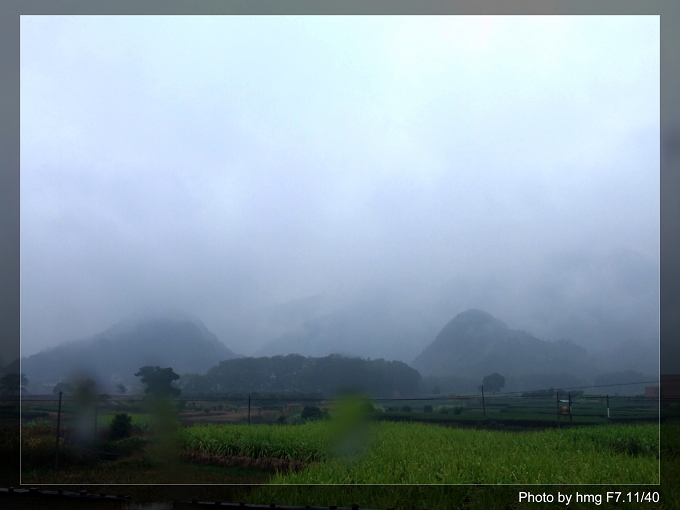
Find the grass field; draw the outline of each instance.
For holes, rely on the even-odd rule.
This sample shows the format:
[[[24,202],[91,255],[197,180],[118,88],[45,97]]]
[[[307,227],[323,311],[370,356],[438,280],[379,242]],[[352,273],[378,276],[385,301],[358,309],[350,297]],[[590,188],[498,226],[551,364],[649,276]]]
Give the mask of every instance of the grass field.
[[[327,423],[319,422],[294,427],[244,426],[235,425],[191,427],[182,431],[181,448],[221,455],[239,455],[288,459],[311,463],[308,468],[298,473],[280,474],[272,482],[285,484],[398,484],[555,483],[657,483],[659,475],[658,462],[658,426],[645,424],[586,427],[518,433],[464,429],[413,423],[373,423],[341,435],[334,433]]]
[[[555,427],[569,423],[584,425],[639,421],[644,420],[657,421],[659,417],[658,402],[652,399],[637,397],[610,397],[608,401],[605,395],[584,395],[572,398],[571,415],[558,415],[556,398],[509,396],[500,394],[487,397],[483,405],[481,398],[474,396],[451,397],[433,400],[407,400],[403,399],[398,402],[376,400],[375,402],[383,412],[377,413],[375,418],[379,420],[442,423],[474,424],[478,421],[488,419],[507,426],[539,428]],[[432,412],[422,412],[426,406],[431,406]],[[609,402],[609,418],[607,412],[607,402]],[[559,405],[566,406],[566,402]]]
[[[584,425],[644,421],[657,422],[659,417],[658,401],[644,398],[609,396],[609,419],[607,415],[607,400],[605,395],[582,395],[572,398],[572,416],[561,415],[558,422],[557,403],[554,397],[547,398],[524,397],[513,395],[496,394],[487,397],[484,406],[480,396],[453,396],[429,399],[377,399],[372,402],[378,410],[371,417],[375,420],[423,422],[516,430],[555,427],[569,423]],[[209,423],[246,423],[249,419],[253,423],[276,423],[282,420],[286,423],[301,423],[300,414],[305,405],[315,405],[332,411],[338,402],[332,400],[321,402],[277,402],[253,399],[251,413],[248,412],[247,400],[228,400],[216,398],[207,400],[191,399],[177,404],[181,411],[178,419],[186,424]],[[123,412],[133,415],[136,426],[145,427],[143,415],[147,414],[146,403],[134,396],[111,399],[101,403],[99,409],[99,422],[101,427],[105,427],[113,414]],[[57,404],[53,397],[22,401],[22,415],[24,419],[46,418],[56,422]],[[69,424],[78,415],[78,410],[70,399],[63,402],[61,418],[63,424]],[[10,418],[17,413],[12,409],[0,408],[0,421],[5,412]],[[424,412],[427,407],[433,411]]]
[[[204,409],[188,408],[178,416],[184,424],[179,430],[176,446],[183,451],[200,451],[223,458],[241,457],[301,461],[307,465],[303,469],[276,473],[252,467],[196,464],[180,454],[172,462],[155,457],[153,418],[139,402],[99,411],[100,451],[118,452],[122,456],[92,464],[92,454],[65,446],[60,455],[60,470],[53,470],[55,420],[54,406],[30,403],[27,410],[50,415],[25,420],[22,436],[23,482],[35,485],[58,483],[66,488],[94,489],[79,484],[123,483],[136,501],[160,501],[198,497],[205,500],[242,501],[257,504],[350,506],[355,501],[363,508],[436,509],[492,509],[525,508],[516,502],[518,483],[602,483],[597,490],[620,490],[618,483],[656,483],[659,475],[658,424],[615,423],[638,416],[645,422],[659,413],[648,399],[612,400],[612,423],[607,424],[605,400],[592,396],[574,404],[573,427],[565,416],[557,430],[555,400],[500,397],[487,401],[487,419],[476,402],[406,401],[399,403],[411,406],[411,412],[386,410],[387,402],[361,426],[336,420],[343,417],[337,405],[328,404],[333,420],[299,424],[300,405],[261,410],[271,422],[284,414],[291,425],[255,425],[259,410],[253,407],[253,425],[247,426],[247,407],[236,410],[210,402],[198,402]],[[661,462],[664,483],[661,488],[662,508],[680,508],[680,488],[669,486],[668,481],[680,473],[680,424],[664,423]],[[114,412],[129,412],[133,419],[133,438],[112,442],[105,435]],[[62,412],[62,436],[69,439],[77,422],[75,411],[64,405]],[[184,486],[187,492],[170,493],[153,486],[133,485],[150,483],[213,484],[208,486]],[[528,505],[532,508],[558,508],[550,505]],[[572,503],[569,508],[595,508]],[[424,412],[423,406],[432,405],[433,412]],[[505,483],[510,485],[475,485]]]
[[[295,460],[308,463],[328,460],[332,454],[327,425],[321,421],[298,426],[275,426],[261,425],[257,426],[237,425],[209,425],[195,426],[184,429],[180,435],[180,448],[187,451],[198,451],[212,454],[234,456],[243,456],[255,458],[274,458],[288,460]]]
[[[166,486],[126,485],[124,492],[133,494],[134,501],[152,501],[196,497],[203,500],[242,501],[266,505],[273,501],[280,505],[330,505],[349,506],[356,501],[362,508],[437,509],[493,509],[526,508],[517,502],[518,486],[441,485],[444,477],[435,485],[353,485],[359,477],[376,480],[376,472],[403,478],[406,470],[425,476],[427,470],[438,467],[464,479],[469,471],[481,481],[486,477],[530,475],[588,476],[597,471],[603,484],[597,491],[621,490],[621,486],[611,485],[619,475],[648,477],[653,483],[658,475],[658,428],[653,425],[619,425],[567,428],[517,433],[456,428],[414,423],[374,423],[355,434],[345,434],[345,445],[339,438],[340,429],[327,422],[316,422],[298,426],[199,425],[183,428],[180,445],[184,448],[200,448],[224,454],[278,456],[282,458],[315,460],[301,472],[275,475],[254,469],[198,465],[180,461],[168,465],[158,462],[141,450],[129,457],[113,462],[101,462],[97,465],[75,463],[67,464],[68,454],[61,457],[65,462],[58,472],[52,471],[53,428],[33,426],[24,437],[24,455],[30,451],[29,442],[46,434],[45,443],[34,441],[35,454],[45,447],[44,462],[23,465],[23,482],[35,485],[59,483],[69,490],[82,488],[94,492],[94,487],[77,484],[106,483],[142,484],[149,483],[207,483],[211,486],[183,486],[187,491],[170,494]],[[680,424],[666,423],[661,426],[663,438],[661,456],[664,485],[647,490],[661,490],[661,508],[680,508],[680,490],[669,485],[674,473],[680,474]],[[313,485],[315,477],[331,483],[334,479],[350,483],[346,485]],[[527,508],[559,508],[555,505],[528,505]],[[572,503],[569,508],[596,508]],[[621,508],[632,508],[636,505],[622,504]],[[213,484],[245,484],[249,486]],[[580,482],[595,483],[589,479]]]

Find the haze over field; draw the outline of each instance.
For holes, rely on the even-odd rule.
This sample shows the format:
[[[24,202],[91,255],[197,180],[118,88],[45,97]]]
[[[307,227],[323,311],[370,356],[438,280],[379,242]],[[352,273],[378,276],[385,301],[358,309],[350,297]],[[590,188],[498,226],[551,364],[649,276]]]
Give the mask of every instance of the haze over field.
[[[659,17],[639,17],[291,17],[287,16],[169,17],[23,16],[21,22],[21,347],[23,356],[104,331],[122,320],[180,310],[199,318],[232,352],[245,355],[299,354],[321,356],[335,352],[412,362],[456,314],[472,308],[483,309],[513,328],[547,341],[568,338],[592,351],[611,352],[633,339],[657,348],[659,329]],[[17,355],[1,353],[7,363]]]

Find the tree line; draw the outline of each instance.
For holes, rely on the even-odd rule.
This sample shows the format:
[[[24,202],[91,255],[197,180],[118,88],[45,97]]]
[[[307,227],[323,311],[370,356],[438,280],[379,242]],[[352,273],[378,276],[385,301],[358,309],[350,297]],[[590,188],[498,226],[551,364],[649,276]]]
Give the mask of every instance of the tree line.
[[[418,371],[399,361],[387,361],[383,359],[370,360],[333,355],[317,358],[293,354],[285,356],[239,358],[223,361],[203,375],[186,375],[181,378],[180,384],[185,395],[207,395],[228,392],[293,392],[322,394],[329,397],[346,392],[361,392],[377,397],[406,397],[418,394],[421,376]]]

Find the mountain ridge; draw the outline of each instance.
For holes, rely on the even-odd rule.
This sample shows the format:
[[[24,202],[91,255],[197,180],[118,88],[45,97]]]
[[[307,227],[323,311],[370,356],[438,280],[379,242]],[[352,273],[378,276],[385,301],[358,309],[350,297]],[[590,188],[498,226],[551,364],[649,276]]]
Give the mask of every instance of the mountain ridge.
[[[91,337],[61,344],[22,359],[21,366],[33,387],[40,386],[39,391],[44,392],[61,379],[85,374],[96,379],[105,388],[111,389],[119,384],[135,386],[140,383],[134,375],[140,367],[148,365],[171,366],[177,373],[204,372],[220,361],[240,357],[227,347],[197,319],[160,317],[141,319],[137,322],[123,321]]]
[[[560,340],[553,342],[539,339],[524,331],[510,329],[505,323],[488,313],[478,309],[471,309],[460,313],[445,325],[435,338],[411,364],[424,375],[443,376],[451,375],[480,378],[493,372],[508,374],[528,374],[546,372],[569,372],[579,376],[590,376],[597,371],[596,363],[585,348],[569,340]]]

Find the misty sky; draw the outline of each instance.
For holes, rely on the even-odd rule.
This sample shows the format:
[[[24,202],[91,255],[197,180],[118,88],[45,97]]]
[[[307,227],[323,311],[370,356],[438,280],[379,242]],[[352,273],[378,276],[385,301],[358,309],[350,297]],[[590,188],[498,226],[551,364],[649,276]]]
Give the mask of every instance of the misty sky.
[[[498,282],[491,307],[512,327],[556,332],[565,317],[542,312],[540,323],[535,307],[557,295],[616,308],[622,317],[643,304],[658,311],[658,276],[659,240],[659,17],[309,16],[21,16],[21,354],[28,355],[58,343],[95,334],[128,317],[176,308],[197,316],[233,351],[251,355],[268,340],[258,319],[263,310],[317,294],[347,300],[388,282],[443,289],[451,281]],[[599,279],[613,257],[648,269],[607,287]],[[459,298],[449,316],[480,303]]]

